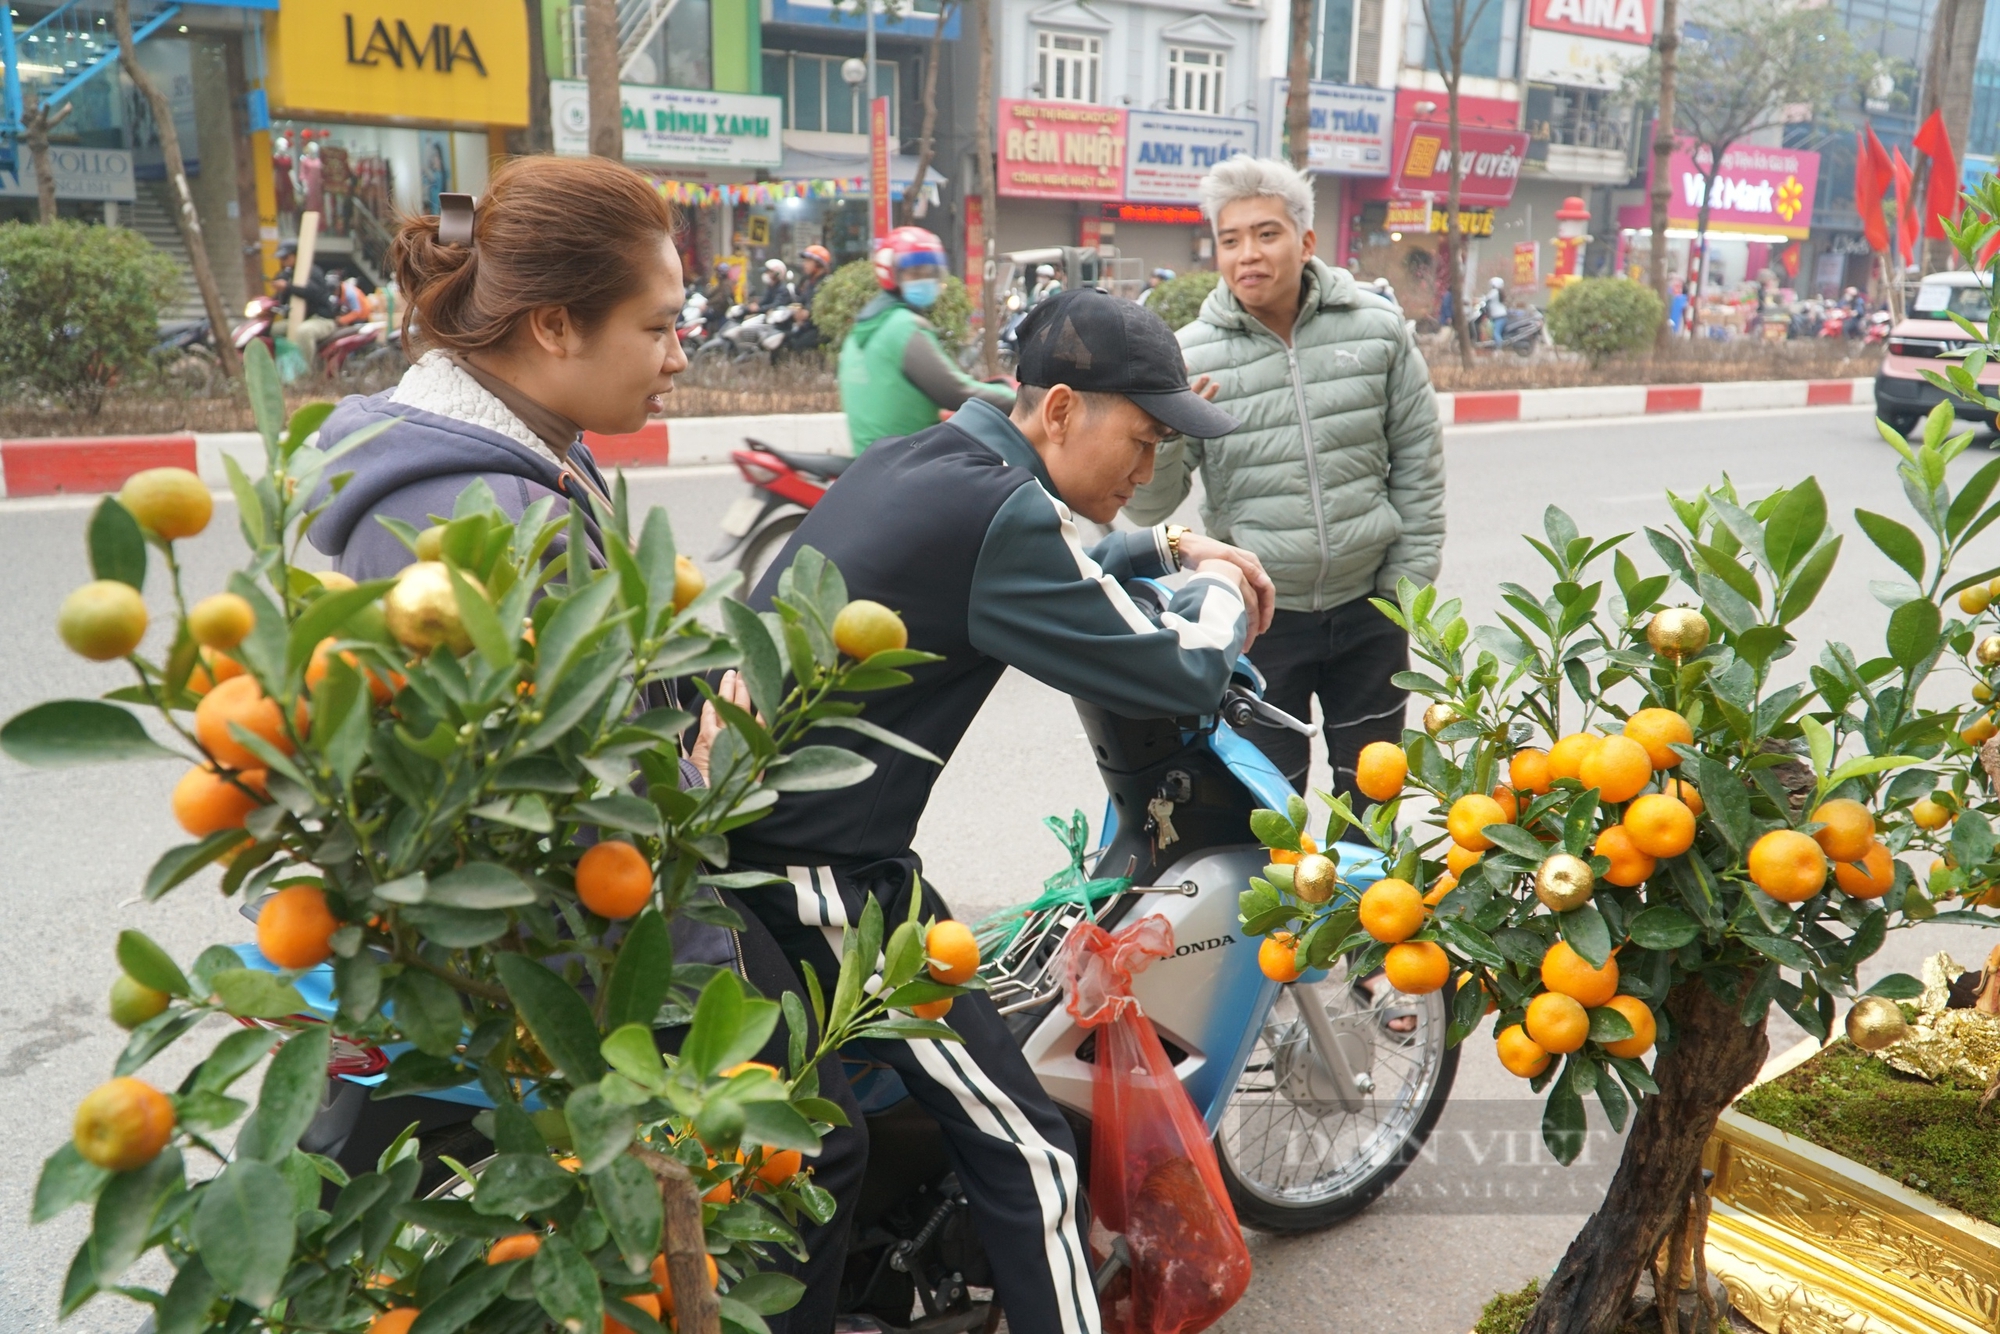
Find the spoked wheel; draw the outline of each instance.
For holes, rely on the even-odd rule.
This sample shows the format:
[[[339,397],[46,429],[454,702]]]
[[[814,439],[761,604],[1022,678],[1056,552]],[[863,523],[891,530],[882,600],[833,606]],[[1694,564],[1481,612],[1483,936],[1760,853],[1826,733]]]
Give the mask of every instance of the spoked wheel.
[[[1281,990],[1214,1137],[1224,1181],[1241,1222],[1265,1231],[1285,1233],[1319,1230],[1365,1209],[1408,1166],[1440,1117],[1456,1072],[1458,1051],[1445,1045],[1448,1017],[1444,992],[1408,997],[1379,977],[1354,976],[1344,959],[1319,983],[1295,983]],[[1321,1055],[1300,1004],[1318,1004],[1337,1054],[1332,1067]]]
[[[751,539],[738,560],[738,568],[744,576],[742,591],[745,596],[758,585],[766,571],[779,555],[790,537],[803,521],[805,514],[801,511],[775,517]]]

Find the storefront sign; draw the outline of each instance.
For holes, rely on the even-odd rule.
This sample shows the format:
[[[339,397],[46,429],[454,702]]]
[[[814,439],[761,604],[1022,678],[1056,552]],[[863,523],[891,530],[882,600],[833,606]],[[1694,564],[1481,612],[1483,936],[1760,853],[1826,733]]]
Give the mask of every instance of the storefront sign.
[[[1126,110],[1073,103],[1001,99],[999,113],[998,194],[1011,197],[1117,201],[1123,198],[1126,176]]]
[[[1537,284],[1539,273],[1539,243],[1534,240],[1515,243],[1513,255],[1513,281],[1515,286],[1531,287]]]
[[[267,92],[274,114],[297,117],[324,114],[353,116],[371,121],[525,126],[528,122],[528,40],[526,10],[519,6],[463,4],[461,0],[283,0],[269,30]]]
[[[891,229],[889,123],[889,100],[885,95],[872,98],[869,105],[871,219],[874,239],[886,239]]]
[[[1151,224],[1184,225],[1203,225],[1206,221],[1199,206],[1135,203],[1103,204],[1103,217],[1116,221]]]
[[[1532,81],[1564,86],[1610,89],[1620,87],[1626,70],[1644,59],[1647,50],[1623,42],[1550,30],[1531,30],[1528,35],[1525,77]]]
[[[1511,201],[1530,137],[1523,132],[1460,126],[1460,205],[1503,207]],[[1452,166],[1447,125],[1415,121],[1404,131],[1395,186],[1400,193],[1428,195],[1440,200],[1448,193]]]
[[[1448,229],[1448,208],[1444,202],[1391,200],[1383,223],[1386,230],[1401,232],[1415,231],[1443,235]],[[1493,209],[1460,207],[1460,234],[1467,236],[1488,236],[1492,234],[1494,215]]]
[[[1127,200],[1187,203],[1198,201],[1200,180],[1214,164],[1240,154],[1254,155],[1258,147],[1256,122],[1201,115],[1133,111],[1128,114],[1124,194]]]
[[[131,201],[135,199],[133,155],[123,150],[51,145],[49,152],[58,199]],[[18,171],[0,171],[0,197],[33,198],[37,196],[37,180],[30,155],[23,145],[18,156]]]
[[[1309,169],[1312,173],[1378,177],[1390,175],[1391,129],[1394,118],[1394,95],[1392,91],[1315,81],[1311,85],[1309,104]],[[1281,157],[1287,134],[1286,105],[1289,84],[1285,78],[1274,78],[1268,82],[1266,130],[1267,154]]]
[[[627,162],[776,168],[782,161],[782,99],[775,97],[621,84],[624,156]],[[557,80],[550,82],[551,116],[556,153],[571,156],[588,156],[588,85],[581,81]]]
[[[1650,45],[1653,35],[1653,11],[1656,0],[1531,0],[1529,12],[1530,27],[1605,39],[1626,44]]]
[[[1669,228],[1695,229],[1706,188],[1710,205],[1709,226],[1712,231],[1768,234],[1775,237],[1802,238],[1809,235],[1820,155],[1810,150],[1738,147],[1725,152],[1713,183],[1705,187],[1703,170],[1709,160],[1706,150],[1693,151],[1684,141],[1671,156],[1669,167],[1671,187],[1668,209]]]

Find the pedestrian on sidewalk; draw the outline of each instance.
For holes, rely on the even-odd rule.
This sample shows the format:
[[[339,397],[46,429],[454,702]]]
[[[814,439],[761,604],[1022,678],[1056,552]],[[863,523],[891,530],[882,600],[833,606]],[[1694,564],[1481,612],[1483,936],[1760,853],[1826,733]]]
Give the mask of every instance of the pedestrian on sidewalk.
[[[1438,577],[1444,531],[1444,469],[1436,403],[1427,368],[1396,305],[1315,256],[1313,191],[1302,174],[1282,162],[1238,156],[1215,166],[1201,182],[1202,206],[1216,237],[1217,284],[1196,318],[1177,333],[1191,374],[1215,386],[1215,401],[1243,424],[1214,441],[1175,437],[1160,447],[1154,479],[1136,493],[1124,513],[1141,526],[1158,523],[1181,507],[1199,470],[1205,489],[1201,515],[1210,537],[1256,552],[1276,585],[1278,611],[1250,655],[1267,679],[1269,701],[1302,718],[1318,698],[1336,793],[1353,793],[1355,759],[1364,744],[1401,738],[1408,693],[1391,681],[1408,663],[1407,636],[1368,602],[1371,597],[1394,598],[1399,578],[1424,585]],[[1258,727],[1249,733],[1300,792],[1308,782],[1309,738]]]

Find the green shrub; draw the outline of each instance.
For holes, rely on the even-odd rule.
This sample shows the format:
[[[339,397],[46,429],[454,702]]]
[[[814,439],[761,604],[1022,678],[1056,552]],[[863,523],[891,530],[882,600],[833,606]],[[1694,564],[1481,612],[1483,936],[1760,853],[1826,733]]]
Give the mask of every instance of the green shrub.
[[[1157,289],[1147,306],[1161,316],[1171,328],[1177,330],[1190,323],[1196,318],[1203,303],[1219,282],[1219,274],[1214,271],[1193,271],[1178,276],[1164,283]]]
[[[0,224],[0,382],[59,397],[95,415],[110,384],[145,363],[157,340],[159,310],[175,289],[179,277],[173,263],[132,230],[64,221],[48,224]]]
[[[1519,1291],[1497,1294],[1486,1303],[1474,1328],[1473,1334],[1517,1334],[1539,1298],[1540,1280],[1535,1278]]]
[[[827,277],[814,296],[811,311],[813,321],[826,338],[829,348],[836,352],[861,310],[882,291],[870,260],[856,260],[840,267]],[[926,315],[936,330],[940,342],[947,354],[955,354],[969,339],[971,308],[967,288],[958,277],[946,274],[938,300]]]
[[[1654,340],[1666,313],[1658,295],[1649,287],[1624,278],[1580,278],[1559,289],[1547,311],[1547,327],[1555,344],[1586,353],[1594,364],[1607,357],[1644,348]]]

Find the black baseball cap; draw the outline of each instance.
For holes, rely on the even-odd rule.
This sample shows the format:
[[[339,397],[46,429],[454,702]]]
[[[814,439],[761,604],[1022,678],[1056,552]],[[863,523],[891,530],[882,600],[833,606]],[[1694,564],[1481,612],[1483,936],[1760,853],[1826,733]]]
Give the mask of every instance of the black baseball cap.
[[[1046,388],[1061,384],[1079,392],[1117,394],[1129,399],[1174,432],[1199,439],[1215,439],[1239,429],[1239,420],[1191,391],[1181,349],[1166,322],[1147,308],[1094,288],[1079,288],[1048,298],[1032,309],[1019,327],[1016,377],[1021,384]]]

